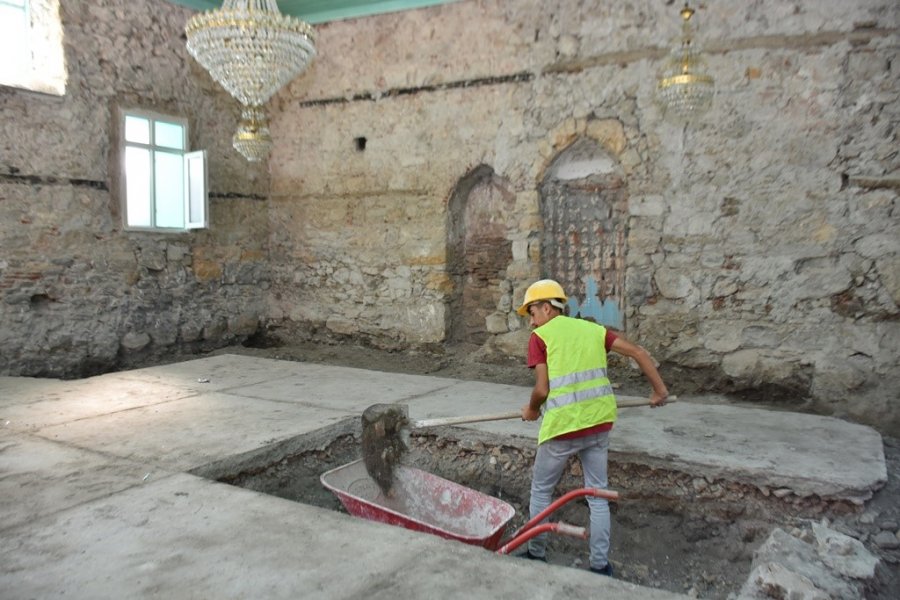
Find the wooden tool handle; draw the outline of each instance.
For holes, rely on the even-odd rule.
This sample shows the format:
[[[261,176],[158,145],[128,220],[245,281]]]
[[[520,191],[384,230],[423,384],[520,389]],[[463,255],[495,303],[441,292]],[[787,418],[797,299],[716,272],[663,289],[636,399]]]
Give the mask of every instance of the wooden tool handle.
[[[489,421],[505,420],[521,418],[522,414],[520,410],[512,412],[469,416],[443,417],[410,421],[411,428],[418,428],[436,426],[453,425]],[[617,407],[621,408],[643,406],[650,406],[649,400],[643,399],[638,400],[621,400],[617,401]],[[677,396],[671,395],[667,397],[666,402],[673,402],[677,400]]]
[[[650,402],[646,399],[632,400],[617,399],[617,408],[637,407],[642,406],[650,406]],[[666,399],[666,403],[669,403],[677,401],[677,396],[673,395],[669,395]]]
[[[519,411],[502,413],[470,416],[444,417],[411,421],[412,428],[471,423],[486,421],[505,420],[517,418],[521,418],[522,414],[520,409]]]

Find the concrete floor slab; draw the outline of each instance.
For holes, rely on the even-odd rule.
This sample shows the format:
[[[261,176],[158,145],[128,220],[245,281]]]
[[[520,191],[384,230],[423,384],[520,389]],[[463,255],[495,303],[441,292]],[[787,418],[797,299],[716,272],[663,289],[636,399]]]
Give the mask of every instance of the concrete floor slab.
[[[871,428],[828,417],[798,413],[718,405],[695,405],[688,402],[676,402],[659,409],[622,408],[610,448],[623,457],[630,456],[650,465],[716,477],[726,476],[731,480],[771,488],[786,488],[800,496],[816,495],[828,499],[839,499],[862,503],[888,479],[881,436]],[[641,412],[640,418],[630,418],[634,413]]]
[[[443,389],[459,384],[458,380],[414,375],[382,372],[343,367],[296,363],[300,365],[292,375],[251,385],[228,389],[229,393],[253,398],[302,403],[314,406],[349,410],[360,412],[371,404],[387,402],[404,402],[422,395],[435,393]]]
[[[49,399],[57,399],[59,394],[69,389],[69,383],[58,379],[40,378],[29,378],[0,376],[0,408],[15,405]]]
[[[0,538],[0,590],[11,597],[123,598],[263,597],[274,598],[519,597],[524,588],[535,598],[592,597],[602,585],[608,597],[671,598],[671,594],[608,580],[574,569],[558,569],[495,556],[483,550],[337,514],[178,473],[330,425],[377,402],[407,402],[414,418],[467,415],[520,409],[531,388],[376,372],[231,355],[225,355],[71,382],[2,378],[2,413],[18,415],[16,423],[0,420],[0,490],[5,519]],[[886,468],[879,435],[869,428],[822,417],[682,401],[660,409],[622,409],[611,443],[611,457],[698,474],[725,474],[766,485],[795,486],[800,493],[863,494],[883,482]],[[512,420],[470,425],[491,433],[519,435],[534,444],[539,424]]]
[[[529,598],[618,597],[653,600],[673,599],[681,596],[637,586],[569,568],[563,583],[553,568],[462,544],[364,520],[180,474],[70,509],[4,535],[0,545],[0,589],[9,598],[258,598],[466,598],[515,597],[527,588]]]
[[[323,409],[238,397],[220,393],[210,393],[180,400],[97,416],[40,429],[39,436],[131,460],[150,460],[167,469],[188,470],[226,456],[252,450],[273,442],[324,427],[346,417],[345,413]]]
[[[162,383],[180,386],[181,389],[204,393],[271,381],[297,373],[303,363],[224,354],[193,360],[126,371],[116,374],[119,377],[150,383]]]
[[[31,386],[22,395],[26,402],[0,407],[0,418],[9,422],[8,426],[17,429],[38,429],[57,424],[68,423],[82,419],[166,402],[197,395],[196,391],[160,382],[147,383],[138,379],[124,378],[112,374],[69,382],[57,381],[55,385]]]
[[[144,476],[153,466],[111,457],[7,430],[0,433],[0,512],[0,531],[8,529],[93,499],[104,497],[141,484]]]

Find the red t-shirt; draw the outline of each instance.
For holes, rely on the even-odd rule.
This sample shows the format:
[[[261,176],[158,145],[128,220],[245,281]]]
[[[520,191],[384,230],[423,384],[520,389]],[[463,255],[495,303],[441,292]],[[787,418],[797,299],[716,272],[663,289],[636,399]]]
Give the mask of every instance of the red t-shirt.
[[[527,359],[527,367],[532,368],[540,364],[546,364],[547,360],[546,351],[546,345],[542,339],[533,332],[529,340]],[[613,423],[607,422],[584,429],[562,434],[551,439],[571,439],[611,430]],[[612,345],[618,336],[608,329],[606,329],[605,347],[607,354],[611,349]]]

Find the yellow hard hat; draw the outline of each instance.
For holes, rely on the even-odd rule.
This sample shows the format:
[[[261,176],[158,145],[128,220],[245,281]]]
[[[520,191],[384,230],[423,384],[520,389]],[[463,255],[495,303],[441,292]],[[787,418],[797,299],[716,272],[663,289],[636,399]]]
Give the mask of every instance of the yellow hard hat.
[[[567,302],[567,297],[561,285],[554,280],[548,279],[544,279],[535,282],[528,287],[525,294],[523,304],[516,311],[519,315],[524,317],[528,315],[528,307],[535,302],[542,301],[560,300],[560,303],[554,303],[554,305],[561,309],[565,305],[561,303]]]

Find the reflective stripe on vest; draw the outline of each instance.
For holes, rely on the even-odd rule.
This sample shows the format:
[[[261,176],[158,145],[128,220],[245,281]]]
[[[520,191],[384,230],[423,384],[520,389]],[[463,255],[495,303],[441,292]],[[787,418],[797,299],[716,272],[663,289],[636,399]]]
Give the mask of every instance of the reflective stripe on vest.
[[[545,410],[549,410],[593,398],[602,396],[613,395],[613,388],[609,383],[564,394],[550,398],[548,397]]]
[[[605,328],[591,322],[559,315],[533,331],[544,341],[547,348],[547,362],[550,391],[543,408],[543,416],[538,442],[541,443],[556,436],[594,426],[603,423],[616,421],[615,397],[606,372]]]

